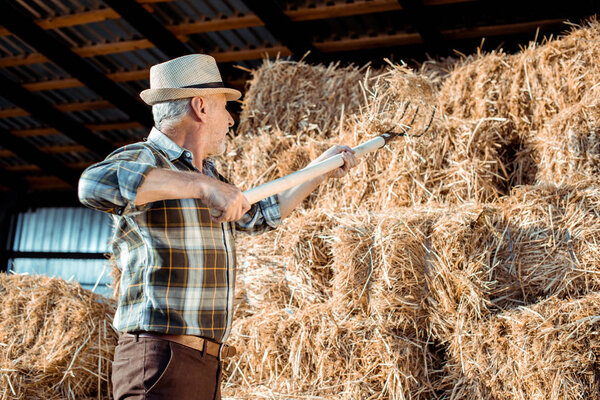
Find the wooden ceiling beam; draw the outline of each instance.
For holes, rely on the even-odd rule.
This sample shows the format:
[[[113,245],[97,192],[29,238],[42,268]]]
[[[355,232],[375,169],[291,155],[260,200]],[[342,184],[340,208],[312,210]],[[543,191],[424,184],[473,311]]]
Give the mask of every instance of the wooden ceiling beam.
[[[66,184],[62,181],[52,176],[42,176],[32,175],[30,176],[25,176],[25,179],[31,188],[42,191],[53,190],[65,190],[72,189],[71,185]]]
[[[78,153],[90,151],[86,148],[78,144],[69,144],[67,145],[54,145],[37,148],[39,152],[46,154]],[[28,158],[22,156],[20,152],[15,151],[15,150],[4,145],[1,139],[0,141],[0,145],[6,148],[0,150],[0,157],[14,157],[16,156],[32,164],[39,165],[38,163],[34,162]],[[132,143],[131,141],[120,141],[116,143],[118,148],[119,147]],[[12,135],[8,132],[4,133],[19,141],[33,147],[32,145]],[[3,132],[0,129],[0,136]]]
[[[288,48],[284,46],[275,46],[273,47],[266,47],[251,49],[244,49],[221,52],[210,53],[215,59],[218,62],[222,63],[265,58],[265,56],[274,57],[278,54],[282,56],[287,56],[292,54]]]
[[[84,86],[80,81],[74,78],[67,78],[63,79],[59,79],[27,83],[23,83],[22,86],[26,89],[32,92],[67,88],[78,87]]]
[[[265,27],[270,33],[274,37],[281,42],[281,44],[289,49],[295,59],[301,59],[308,51],[314,57],[318,58],[318,50],[313,46],[311,33],[306,31],[300,32],[294,31],[293,26],[293,21],[284,12],[279,4],[276,0],[243,0],[243,3],[263,22]]]
[[[90,10],[71,14],[36,20],[35,23],[43,29],[55,29],[80,25],[120,18],[120,16],[117,12],[110,8],[102,8],[104,9]],[[137,0],[138,3],[145,5],[153,3],[171,2],[175,0]],[[8,29],[0,27],[0,37],[7,36],[11,34]]]
[[[119,14],[128,24],[132,26],[147,39],[157,48],[170,58],[180,57],[190,53],[191,49],[181,41],[169,30],[150,13],[134,0],[105,0],[103,1]]]
[[[244,15],[234,16],[223,18],[209,19],[167,26],[168,28],[174,35],[187,35],[225,30],[241,29],[261,26],[265,26],[258,16],[251,14]]]
[[[308,21],[322,19],[338,18],[342,17],[400,10],[402,8],[396,0],[380,0],[364,1],[364,0],[351,3],[339,2],[327,5],[320,5],[312,8],[306,7],[299,8],[295,10],[286,10],[285,13],[293,22]]]
[[[76,171],[71,169],[64,165],[56,158],[42,151],[35,146],[24,140],[14,136],[4,129],[0,129],[0,144],[5,150],[1,150],[2,153],[8,151],[31,164],[38,165],[42,171],[53,175],[60,179],[76,189],[80,174]]]
[[[99,131],[132,129],[143,128],[144,126],[134,120],[130,122],[118,122],[112,123],[90,124],[85,125],[86,129],[93,132]],[[55,128],[31,128],[27,129],[11,130],[11,134],[17,137],[49,136],[62,133],[61,131]]]
[[[76,120],[54,108],[50,102],[38,95],[29,92],[18,84],[0,74],[0,87],[2,87],[2,96],[19,107],[26,110],[35,118],[46,123],[70,138],[74,141],[82,145],[101,156],[101,155],[110,153],[114,148],[111,144],[96,136],[87,128]]]
[[[20,164],[22,165],[7,166],[3,166],[4,170],[11,172],[16,172],[20,173],[29,172],[41,171],[40,167],[36,165],[32,164]],[[70,168],[77,170],[83,170],[93,164],[95,163],[91,161],[81,161],[79,162],[69,163],[65,164]]]
[[[76,79],[70,78],[65,79],[52,80],[28,83],[23,84],[23,87],[30,91],[34,92],[38,91],[59,89],[77,87],[83,87],[82,83]],[[115,82],[123,82],[149,79],[149,69],[143,69],[141,70],[126,71],[111,73],[106,75],[107,77]],[[231,80],[224,83],[235,88],[243,88],[246,82],[245,80]],[[263,54],[270,54],[271,52],[267,47]],[[289,51],[286,48],[285,51]]]
[[[145,39],[103,44],[83,47],[78,49],[73,49],[74,53],[82,57],[89,57],[153,48],[154,46],[151,42]],[[231,62],[263,58],[264,54],[275,55],[279,52],[282,56],[291,54],[289,50],[284,46],[275,46],[250,49],[231,50],[219,52],[213,52],[207,53],[213,56],[219,62]],[[32,53],[26,56],[13,56],[0,58],[0,67],[9,67],[33,64],[50,61],[44,55],[37,53]],[[135,78],[144,79],[148,78],[148,73],[146,69],[141,71],[132,71]],[[58,87],[53,87],[47,82],[39,82],[43,90],[55,89]],[[120,81],[137,80],[129,77],[124,77],[120,80],[113,80],[117,82]],[[29,89],[35,88],[36,84],[27,84]],[[68,84],[74,85],[74,80]],[[66,87],[74,87],[72,86],[63,86]],[[114,76],[118,74],[110,74]]]
[[[96,101],[80,102],[60,104],[55,105],[55,108],[62,112],[68,112],[83,111],[114,108],[114,107],[110,102],[103,100]],[[31,114],[24,109],[18,108],[9,108],[7,109],[0,109],[0,118],[16,117],[27,116]]]
[[[442,32],[442,37],[446,40],[452,40],[470,37],[503,35],[509,32],[514,33],[525,32],[535,30],[537,26],[548,29],[562,24],[562,19],[545,20],[483,27],[450,29]],[[369,43],[390,42],[383,45],[400,45],[421,43],[414,40],[413,33],[398,33],[393,35],[369,36],[352,39],[345,39],[333,41],[312,43],[315,49],[324,52],[357,50],[360,42],[367,46]],[[283,56],[291,55],[291,51],[285,46],[275,46],[252,49],[243,49],[209,53],[220,62],[234,62],[261,58],[265,55],[272,56],[279,54]],[[83,57],[111,54],[155,47],[146,39],[136,40],[90,46],[74,49],[75,53]],[[49,90],[82,86],[81,82],[73,78],[58,80],[52,80],[43,82],[25,83],[24,87],[32,91]],[[0,67],[24,65],[47,61],[46,57],[37,53],[33,53],[26,56],[15,56],[0,58]],[[148,79],[148,70],[119,72],[106,75],[115,82],[119,82],[144,79]]]
[[[370,13],[398,10],[403,9],[397,0],[378,0],[366,1],[351,3],[335,3],[331,5],[322,5],[312,8],[305,7],[295,10],[288,10],[284,14],[293,22],[332,18]],[[166,30],[175,35],[180,36],[222,30],[245,28],[265,25],[257,15],[250,14],[210,20],[168,26]],[[155,47],[151,40],[142,39],[100,44],[71,49],[74,53],[84,57],[89,57],[112,54],[151,48]],[[40,63],[50,61],[43,54],[33,53],[26,55],[11,56],[0,58],[0,67],[8,67]],[[453,3],[466,2],[475,0],[423,0],[424,5],[428,6]],[[221,55],[225,59],[236,61],[245,60],[241,54],[237,56],[232,55],[232,51],[226,51]],[[119,17],[118,13],[111,9],[113,14],[106,10],[97,10],[99,14],[98,18],[113,15]],[[117,0],[112,0],[117,6],[123,2]],[[175,47],[167,45],[163,47],[167,50]],[[260,2],[257,7],[264,7],[264,3]],[[257,52],[250,52],[252,58]],[[151,33],[155,29],[149,29]]]
[[[397,46],[416,44],[422,43],[422,36],[418,33],[396,33],[398,34],[387,35],[367,36],[354,39],[344,39],[335,41],[321,42],[315,43],[315,47],[324,53],[361,50],[359,49],[370,48]]]
[[[363,0],[348,4],[343,2],[327,5],[320,5],[316,7],[303,7],[296,10],[285,11],[286,15],[293,21],[304,21],[389,11],[400,8],[395,0],[375,0],[367,1]],[[206,20],[167,26],[167,29],[176,35],[183,35],[224,30],[239,29],[260,26],[264,26],[263,22],[256,15],[248,14]],[[37,20],[36,24],[44,29],[55,29],[121,18],[118,12],[111,8],[93,10],[62,16]],[[10,35],[10,31],[0,26],[0,37]],[[163,2],[168,0],[145,0],[137,3],[144,3]]]
[[[155,47],[148,39],[139,39],[119,42],[105,43],[77,48],[71,48],[72,53],[84,58],[112,54],[151,48]],[[31,53],[24,56],[12,56],[0,58],[0,68],[28,65],[40,63],[49,62],[49,58],[40,53]]]
[[[17,6],[10,0],[3,0],[3,6],[0,15],[0,23],[14,34],[34,48],[41,52],[47,58],[104,98],[116,106],[133,120],[137,121],[149,128],[154,124],[148,107],[142,103],[138,98],[131,95],[124,89],[108,78],[92,64],[86,61],[72,51],[64,42],[49,34],[33,22],[30,15],[26,14],[23,9]],[[92,148],[99,152],[104,146]],[[64,133],[66,133],[61,127],[55,126]],[[86,137],[89,135],[83,135],[79,132],[80,136]],[[28,109],[19,104],[16,104],[22,108]]]
[[[564,29],[567,27],[565,19],[548,19],[536,21],[489,26],[485,26],[470,28],[462,28],[446,30],[442,31],[442,33],[447,40],[455,40],[496,36],[510,34],[517,34],[531,32],[535,32],[538,28],[542,30],[551,30],[563,28]]]
[[[324,53],[350,51],[362,49],[366,48],[387,47],[411,45],[424,43],[420,33],[396,33],[398,34],[387,35],[367,36],[354,39],[349,38],[335,41],[321,42],[314,43],[316,47]],[[535,32],[538,27],[543,30],[557,29],[564,25],[565,20],[561,19],[544,20],[521,23],[497,25],[484,27],[465,28],[445,30],[441,31],[442,35],[447,40],[458,40],[482,37],[487,37],[510,34],[514,34],[530,32]]]
[[[96,10],[93,10],[67,15],[34,21],[41,29],[55,29],[103,21],[105,20],[119,18],[118,14],[113,9],[100,9]],[[7,36],[11,34],[9,30],[5,28],[0,28],[0,37]]]

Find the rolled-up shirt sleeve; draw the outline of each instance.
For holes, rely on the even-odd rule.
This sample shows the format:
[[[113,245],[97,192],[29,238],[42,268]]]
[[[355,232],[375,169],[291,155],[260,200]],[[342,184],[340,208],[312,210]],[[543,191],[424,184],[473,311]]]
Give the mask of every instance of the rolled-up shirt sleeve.
[[[281,218],[279,200],[276,194],[258,202],[252,205],[251,209],[236,222],[236,230],[251,234],[261,233],[268,230],[274,229],[281,224]]]
[[[144,210],[145,206],[138,207],[134,205],[138,188],[142,185],[149,172],[156,167],[156,160],[151,151],[145,147],[132,145],[117,150],[111,154],[103,161],[87,168],[83,173],[79,181],[78,192],[79,200],[84,205],[102,211],[119,215],[135,214]]]

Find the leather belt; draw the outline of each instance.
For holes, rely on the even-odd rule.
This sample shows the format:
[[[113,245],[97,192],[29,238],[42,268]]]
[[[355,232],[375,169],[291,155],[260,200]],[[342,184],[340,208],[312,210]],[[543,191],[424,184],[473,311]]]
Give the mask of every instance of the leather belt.
[[[154,338],[171,341],[200,351],[204,351],[210,355],[222,359],[234,356],[237,352],[235,347],[214,342],[197,336],[187,335],[162,334],[149,332],[136,332],[134,333],[124,333],[123,336],[128,337],[139,337]]]

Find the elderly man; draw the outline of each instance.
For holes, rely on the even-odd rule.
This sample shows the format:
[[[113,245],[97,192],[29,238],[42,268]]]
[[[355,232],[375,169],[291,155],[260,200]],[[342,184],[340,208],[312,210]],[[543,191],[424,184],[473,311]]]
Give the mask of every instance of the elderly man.
[[[226,181],[217,171],[209,157],[224,153],[226,135],[234,122],[226,107],[227,101],[239,99],[240,91],[224,87],[215,61],[211,56],[196,54],[178,58],[152,67],[150,71],[150,89],[141,92],[142,99],[152,107],[155,124],[146,141],[122,147],[111,154],[103,161],[88,168],[80,178],[79,197],[84,205],[113,214],[116,226],[111,249],[122,272],[120,291],[114,325],[122,334],[115,352],[113,367],[113,390],[115,399],[220,399],[221,360],[236,352],[225,344],[232,326],[235,274],[234,231],[256,233],[275,228],[312,191],[328,177],[341,177],[358,162],[347,146],[336,146],[323,153],[315,162],[341,153],[346,164],[339,169],[250,206],[240,190]]]

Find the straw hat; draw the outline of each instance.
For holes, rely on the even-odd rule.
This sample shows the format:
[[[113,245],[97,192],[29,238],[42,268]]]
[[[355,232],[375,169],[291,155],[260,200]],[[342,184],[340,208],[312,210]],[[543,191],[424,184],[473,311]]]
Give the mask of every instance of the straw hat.
[[[140,96],[144,102],[150,105],[160,102],[187,98],[209,94],[224,93],[228,101],[240,99],[241,91],[224,87],[215,59],[211,56],[202,54],[192,54],[177,58],[152,66],[150,70],[150,88],[141,92]]]

